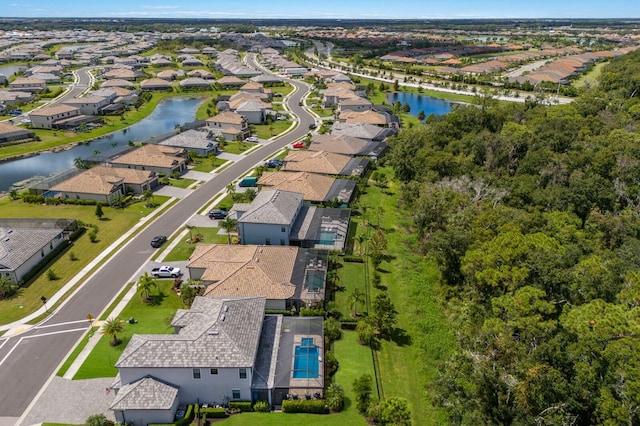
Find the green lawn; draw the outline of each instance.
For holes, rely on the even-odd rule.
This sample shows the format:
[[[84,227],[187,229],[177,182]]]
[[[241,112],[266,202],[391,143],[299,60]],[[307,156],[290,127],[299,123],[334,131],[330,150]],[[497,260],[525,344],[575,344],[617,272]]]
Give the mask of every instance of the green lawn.
[[[342,425],[346,426],[357,425],[368,425],[364,417],[355,408],[352,384],[354,380],[364,374],[369,374],[374,377],[370,348],[357,344],[355,332],[345,332],[341,340],[334,343],[334,351],[340,365],[334,379],[337,383],[341,384],[345,391],[345,409],[339,413],[327,415],[299,414],[289,414],[280,412],[268,413],[244,413],[232,416],[221,423],[225,426],[242,425],[252,425],[271,426],[288,425],[297,426],[301,425],[308,426]]]
[[[364,292],[365,292],[364,274],[364,264],[362,263],[342,262],[338,274],[340,279],[338,286],[342,287],[344,290],[334,292],[336,306],[343,315],[343,318],[350,318],[353,311],[348,304],[348,298],[355,288],[358,288]],[[366,310],[364,305],[358,305],[357,310],[358,314],[362,313]]]
[[[0,217],[7,218],[66,218],[77,219],[89,224],[96,224],[99,230],[98,234],[98,241],[94,243],[90,242],[87,232],[74,242],[68,250],[60,255],[52,264],[45,266],[39,276],[22,288],[14,297],[0,301],[0,323],[5,324],[18,320],[40,308],[42,304],[40,300],[41,295],[50,298],[74,276],[99,254],[118,238],[130,229],[143,217],[147,215],[154,209],[146,208],[142,202],[133,204],[123,209],[114,209],[110,207],[103,207],[104,216],[100,221],[95,215],[96,206],[65,205],[49,206],[27,204],[20,200],[11,200],[9,196],[0,200]],[[60,278],[52,281],[47,278],[46,272],[49,268],[53,269]],[[158,205],[166,201],[167,197],[155,196],[154,200]],[[76,255],[77,260],[72,261],[69,255],[70,251]]]
[[[294,88],[291,84],[287,83],[283,84],[285,85],[279,86],[271,86],[266,88],[270,89],[275,95],[275,93],[279,93],[283,95],[283,97],[287,95],[292,92]]]
[[[169,184],[172,186],[185,189],[197,181],[192,179],[184,178],[181,177],[177,179],[173,178],[169,178]]]
[[[291,121],[285,120],[276,121],[271,124],[251,125],[252,133],[256,135],[259,139],[270,139],[270,138],[286,131],[291,125]]]
[[[246,151],[254,147],[257,144],[250,142],[246,142],[226,142],[221,149],[225,152],[232,154],[241,154]]]
[[[439,277],[435,264],[425,260],[423,256],[410,250],[416,238],[406,232],[407,219],[397,211],[397,182],[390,180],[389,188],[379,188],[370,184],[359,203],[369,206],[365,216],[373,225],[382,227],[388,243],[387,253],[393,261],[381,263],[381,290],[370,288],[371,300],[381,291],[387,291],[399,314],[397,326],[399,330],[394,341],[381,341],[381,347],[378,353],[383,397],[398,396],[406,398],[411,406],[414,424],[442,424],[447,422],[444,411],[432,405],[429,385],[435,378],[439,361],[453,349],[454,338],[440,306],[438,289]],[[391,169],[381,167],[380,171],[392,176]],[[369,277],[374,272],[371,268]]]
[[[198,158],[194,160],[194,165],[193,170],[208,173],[226,163],[228,161],[217,157],[211,157],[209,158]]]
[[[576,80],[571,84],[577,88],[582,88],[588,85],[592,87],[596,86],[601,73],[604,66],[608,64],[608,60],[607,62],[600,62],[595,65],[588,73],[582,75]]]
[[[172,329],[166,326],[178,308],[183,308],[182,302],[176,294],[171,291],[173,280],[157,280],[158,288],[152,290],[151,294],[156,300],[150,304],[144,303],[139,293],[135,295],[119,316],[123,321],[133,317],[137,320],[136,324],[125,323],[125,329],[122,334],[117,336],[123,342],[115,347],[110,346],[111,336],[105,335],[100,340],[85,362],[74,377],[74,379],[83,379],[105,377],[113,377],[117,374],[117,370],[114,366],[117,360],[127,345],[133,334],[172,334]]]
[[[173,261],[187,260],[191,255],[195,248],[195,244],[187,243],[187,241],[190,238],[188,233],[175,247],[164,260],[168,262]],[[220,228],[214,227],[209,228],[199,227],[192,230],[192,234],[202,234],[203,238],[199,243],[208,244],[227,244],[228,240],[227,235],[219,235],[218,232]]]

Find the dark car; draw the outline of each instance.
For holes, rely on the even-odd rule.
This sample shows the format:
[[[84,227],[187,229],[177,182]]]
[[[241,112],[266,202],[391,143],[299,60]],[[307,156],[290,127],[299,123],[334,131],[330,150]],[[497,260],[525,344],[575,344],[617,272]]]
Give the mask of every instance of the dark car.
[[[15,109],[13,110],[9,110],[8,113],[9,115],[14,116],[18,116],[24,113],[23,112],[23,111],[19,109]]]
[[[151,241],[151,246],[155,248],[159,248],[161,246],[167,241],[167,237],[165,236],[155,236]]]
[[[274,159],[269,159],[265,164],[266,167],[270,168],[274,168],[279,167],[283,165],[283,161],[282,160]]]
[[[225,219],[227,216],[227,212],[223,210],[211,210],[209,213],[209,218],[212,219]]]

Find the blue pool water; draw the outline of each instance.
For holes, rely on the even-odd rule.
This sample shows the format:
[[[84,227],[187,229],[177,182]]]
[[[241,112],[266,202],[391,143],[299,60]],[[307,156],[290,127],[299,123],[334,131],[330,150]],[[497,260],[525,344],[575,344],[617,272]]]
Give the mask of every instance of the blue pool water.
[[[313,345],[313,338],[303,338],[303,346],[295,346],[295,353],[293,377],[296,379],[301,378],[319,378],[319,348],[316,346],[306,346],[304,340],[309,339]]]
[[[319,239],[318,243],[324,245],[330,245],[334,244],[336,238],[337,232],[335,231],[321,231],[319,234]]]
[[[313,346],[314,342],[314,339],[309,337],[305,338],[302,338],[301,341],[301,346],[304,347],[309,347]]]

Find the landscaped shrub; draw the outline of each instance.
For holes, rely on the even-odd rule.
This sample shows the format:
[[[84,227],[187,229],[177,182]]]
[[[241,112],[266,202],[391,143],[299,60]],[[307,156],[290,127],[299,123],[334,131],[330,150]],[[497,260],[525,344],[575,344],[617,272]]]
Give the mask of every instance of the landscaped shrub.
[[[343,258],[344,262],[360,263],[364,263],[364,257],[360,256],[350,255],[345,255]]]
[[[355,395],[356,404],[356,408],[362,413],[366,412],[369,406],[371,401],[372,385],[372,378],[370,374],[365,374],[354,380],[353,385],[353,391]]]
[[[305,413],[320,414],[324,414],[328,413],[328,411],[324,400],[284,400],[282,403],[282,411],[286,413]]]
[[[329,318],[324,321],[323,325],[324,329],[324,335],[326,339],[328,339],[329,343],[333,342],[340,339],[342,335],[341,326],[340,322],[334,318]]]
[[[327,389],[325,396],[325,404],[331,411],[335,412],[339,412],[343,410],[344,406],[344,390],[340,384],[333,382]]]
[[[291,316],[292,314],[291,310],[277,310],[273,309],[275,310],[265,310],[265,314],[274,315],[280,315],[287,316]]]
[[[332,352],[329,351],[325,353],[325,367],[327,376],[330,377],[336,372],[339,366],[339,362],[335,356]]]
[[[50,281],[54,281],[59,279],[60,278],[56,272],[52,269],[48,269],[47,272],[47,277]]]
[[[207,418],[224,418],[228,417],[225,408],[216,408],[212,407],[210,408],[200,408],[200,416],[203,416]]]
[[[268,402],[264,401],[258,401],[253,405],[253,410],[257,412],[270,412],[271,408]]]
[[[325,314],[325,311],[322,309],[317,309],[319,308],[313,309],[304,308],[304,307],[300,309],[300,316],[308,317],[311,316],[322,316],[322,318]]]
[[[355,330],[357,326],[358,320],[356,319],[344,319],[340,321],[341,325],[342,330]]]
[[[251,401],[229,401],[228,405],[230,409],[238,409],[243,412],[248,412],[252,411],[252,405]]]
[[[185,415],[181,420],[176,421],[175,425],[178,426],[185,426],[190,425],[194,417],[194,406],[192,405],[188,405],[186,410]]]
[[[41,204],[45,202],[45,201],[44,197],[38,195],[30,194],[26,194],[22,196],[22,198],[23,202],[31,204]]]

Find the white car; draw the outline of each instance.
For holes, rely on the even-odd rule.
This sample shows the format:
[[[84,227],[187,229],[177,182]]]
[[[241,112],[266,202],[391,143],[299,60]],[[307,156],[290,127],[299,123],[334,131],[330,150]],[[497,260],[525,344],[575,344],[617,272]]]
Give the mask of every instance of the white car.
[[[164,265],[157,268],[152,268],[151,274],[156,278],[174,278],[178,277],[182,275],[181,268]]]
[[[250,142],[258,142],[258,138],[254,136],[251,136],[247,138],[246,137],[245,141]]]

